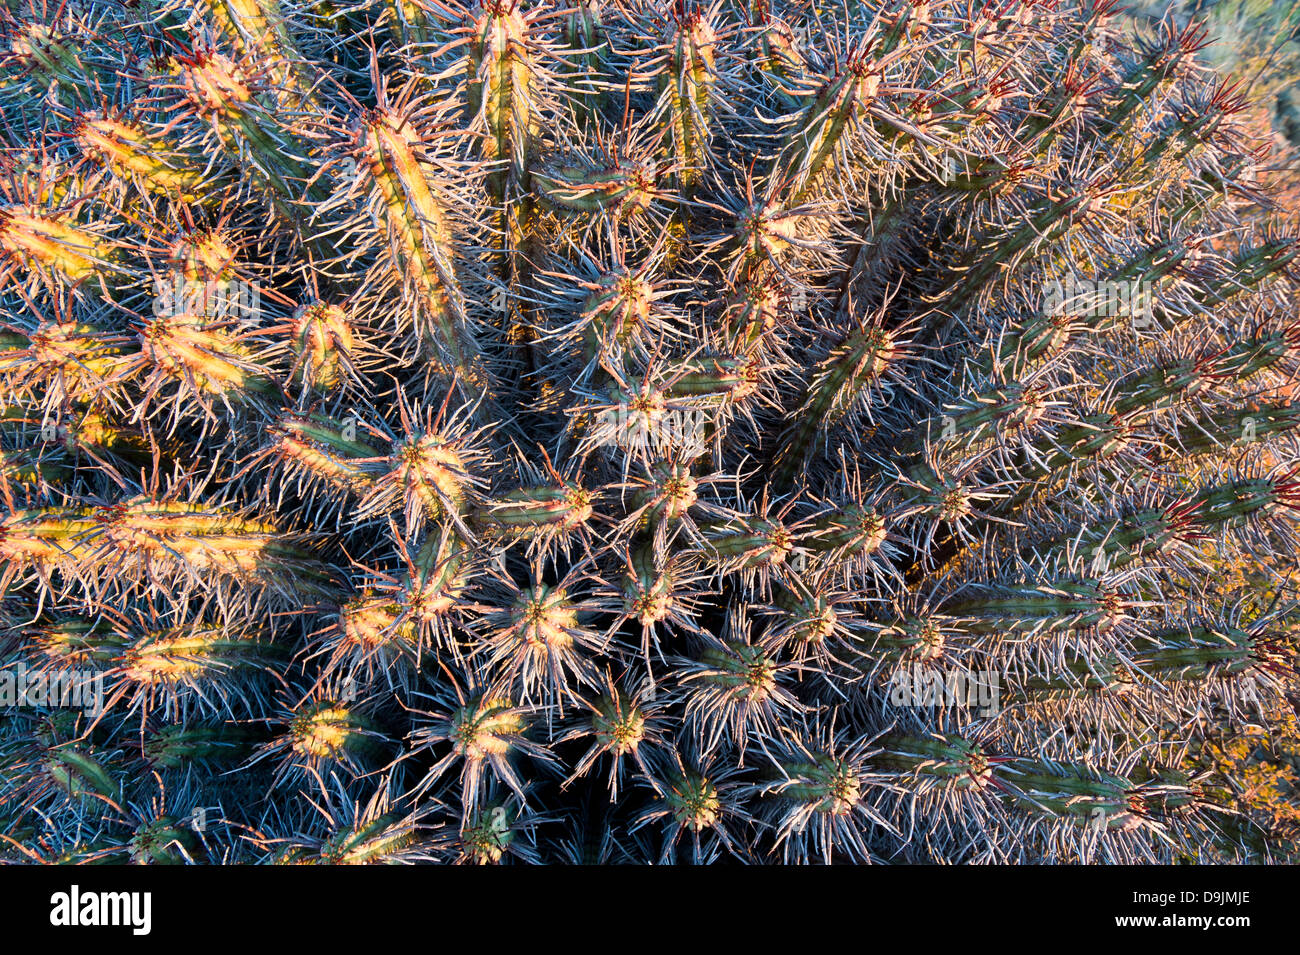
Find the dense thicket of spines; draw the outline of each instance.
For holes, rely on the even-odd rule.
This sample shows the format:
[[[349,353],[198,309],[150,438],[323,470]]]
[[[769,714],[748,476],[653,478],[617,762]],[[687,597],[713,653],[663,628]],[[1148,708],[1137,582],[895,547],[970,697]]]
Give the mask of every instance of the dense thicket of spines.
[[[1220,560],[1288,568],[1297,547],[1295,238],[1260,218],[1259,149],[1236,119],[1244,100],[1194,61],[1201,33],[1165,25],[1132,46],[1112,26],[1108,7],[875,0],[819,11],[804,3],[440,3],[382,0],[329,9],[295,0],[45,4],[31,0],[6,14],[0,296],[0,555],[7,668],[104,677],[103,713],[23,709],[0,736],[5,854],[28,860],[243,861],[1163,861],[1203,857],[1217,816],[1182,758],[1203,721],[1243,718],[1294,680],[1293,606],[1226,599],[1205,582]],[[999,700],[911,706],[898,687],[961,686],[967,673],[997,674]]]

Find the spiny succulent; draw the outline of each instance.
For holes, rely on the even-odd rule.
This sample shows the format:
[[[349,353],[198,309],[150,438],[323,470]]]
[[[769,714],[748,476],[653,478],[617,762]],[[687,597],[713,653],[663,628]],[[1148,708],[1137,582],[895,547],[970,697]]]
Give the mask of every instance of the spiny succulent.
[[[1295,678],[1294,570],[1300,493],[1296,237],[1273,215],[1261,175],[1268,153],[1239,120],[1245,94],[1196,62],[1204,30],[1165,22],[1135,38],[1115,27],[1111,0],[860,0],[820,7],[806,0],[363,0],[343,6],[293,0],[10,1],[0,16],[0,319],[0,619],[7,712],[0,733],[0,854],[24,861],[245,862],[1171,862],[1220,854],[1218,787],[1188,767],[1206,730],[1276,710]],[[1278,577],[1270,603],[1214,582],[1226,559]]]

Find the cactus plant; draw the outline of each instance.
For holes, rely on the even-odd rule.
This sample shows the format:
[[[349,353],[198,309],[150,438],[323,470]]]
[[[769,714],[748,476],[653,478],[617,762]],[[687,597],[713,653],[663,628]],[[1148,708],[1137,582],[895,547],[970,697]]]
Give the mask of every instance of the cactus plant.
[[[1209,586],[1215,552],[1287,576],[1295,559],[1300,490],[1291,391],[1300,368],[1295,236],[1267,218],[1259,147],[1236,121],[1243,99],[1194,58],[1203,33],[1167,22],[1133,40],[1113,27],[1110,1],[861,0],[821,8],[805,0],[439,0],[64,3],[18,0],[4,14],[0,223],[0,582],[6,687],[88,682],[96,694],[77,709],[49,691],[0,728],[3,853],[16,859],[162,862],[1164,862],[1207,857],[1221,807],[1188,756],[1208,713],[1244,718],[1294,686],[1295,606],[1284,583],[1267,607]]]

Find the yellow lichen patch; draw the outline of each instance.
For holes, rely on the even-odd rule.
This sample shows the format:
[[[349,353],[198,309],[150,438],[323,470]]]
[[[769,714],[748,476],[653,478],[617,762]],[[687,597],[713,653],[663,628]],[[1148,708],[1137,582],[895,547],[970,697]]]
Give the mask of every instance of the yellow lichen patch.
[[[16,372],[17,381],[26,386],[48,388],[55,381],[68,396],[96,393],[130,366],[131,359],[126,353],[126,339],[90,325],[70,322],[51,322],[42,325],[30,335],[27,349],[17,351],[11,360],[4,362]]]
[[[192,283],[221,282],[228,281],[236,277],[233,268],[237,257],[233,238],[223,230],[211,229],[194,232],[172,243],[168,253],[169,264],[181,274],[185,281]]]
[[[310,708],[306,713],[295,714],[289,726],[293,752],[300,756],[311,759],[325,759],[338,756],[352,740],[357,728],[356,720],[351,710],[338,705],[323,705]]]
[[[664,39],[668,60],[668,69],[661,79],[662,92],[660,101],[669,130],[679,180],[686,186],[698,181],[707,158],[713,115],[711,95],[716,83],[715,52],[717,33],[704,12],[692,11],[676,16],[669,24]]]
[[[408,620],[399,622],[401,608],[389,600],[369,595],[362,595],[348,602],[340,611],[340,622],[345,640],[365,650],[372,650],[394,643],[404,643],[414,639],[414,623]]]
[[[603,698],[598,704],[592,718],[592,724],[598,745],[618,755],[624,755],[635,752],[645,736],[645,713],[638,707],[627,707],[611,698]]]
[[[52,567],[62,565],[76,566],[89,560],[95,549],[92,539],[96,529],[96,523],[92,512],[86,509],[68,508],[45,508],[5,513],[0,518],[0,559],[21,564],[30,563]]]
[[[265,390],[270,384],[266,370],[257,360],[256,353],[241,341],[241,337],[229,322],[215,321],[194,313],[183,313],[178,315],[157,317],[147,322],[140,335],[141,355],[159,371],[206,394],[217,395],[238,395]]]
[[[120,671],[123,677],[133,682],[151,685],[172,685],[192,682],[201,678],[215,678],[227,675],[231,670],[256,665],[265,650],[257,641],[232,636],[220,628],[186,627],[182,629],[148,634],[126,651]]]
[[[455,608],[463,594],[467,583],[467,576],[465,572],[466,556],[449,535],[438,545],[431,539],[424,544],[416,558],[411,572],[404,580],[402,594],[404,605],[417,621],[424,624],[434,623]]]
[[[379,190],[390,235],[403,279],[411,283],[419,295],[421,322],[431,330],[455,367],[468,370],[473,351],[463,337],[461,296],[450,240],[450,229],[443,202],[436,196],[430,181],[431,171],[417,156],[421,136],[407,118],[393,110],[372,110],[360,130],[359,145],[365,164]]]
[[[137,176],[148,189],[161,194],[171,194],[186,202],[198,202],[202,193],[203,174],[200,170],[189,167],[162,141],[121,120],[92,114],[83,118],[76,131],[78,141],[84,149],[96,155],[119,174]]]
[[[529,23],[515,2],[488,3],[478,9],[469,27],[470,37],[468,48],[468,105],[471,116],[485,125],[488,134],[482,141],[484,159],[491,161],[509,159],[513,178],[521,183],[526,178],[528,157],[532,139],[540,132],[540,114],[535,102],[534,71],[531,51],[534,47]],[[493,176],[492,190],[500,196],[505,180],[505,172]]]
[[[531,593],[513,609],[508,633],[537,652],[544,654],[553,651],[562,651],[572,647],[574,641],[571,631],[577,628],[578,623],[576,610],[568,603],[567,596],[563,590],[548,591],[542,588]]]
[[[112,248],[108,241],[71,223],[66,219],[28,206],[8,206],[0,210],[0,250],[27,266],[51,271],[74,283],[83,281],[111,268]]]
[[[317,302],[300,308],[293,315],[291,346],[296,360],[295,377],[318,391],[331,392],[340,387],[344,380],[347,366],[356,347],[356,340],[346,312],[340,307]]]
[[[253,100],[253,92],[242,69],[236,62],[221,54],[209,53],[193,62],[182,66],[179,71],[182,91],[195,106],[203,110],[224,113],[230,112],[235,104],[247,103]]]
[[[457,753],[469,760],[476,761],[493,756],[506,756],[512,745],[511,738],[522,734],[527,724],[508,698],[488,697],[458,711],[453,719],[452,739]]]
[[[403,446],[399,453],[397,470],[398,476],[408,495],[420,501],[430,514],[439,515],[449,508],[458,513],[465,503],[468,476],[461,456],[452,442],[440,435],[429,434]]]

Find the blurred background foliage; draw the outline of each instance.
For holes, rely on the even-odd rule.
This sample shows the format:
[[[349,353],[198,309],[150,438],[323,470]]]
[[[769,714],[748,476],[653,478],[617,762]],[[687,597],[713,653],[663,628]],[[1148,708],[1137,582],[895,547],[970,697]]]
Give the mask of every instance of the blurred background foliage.
[[[1181,19],[1199,18],[1208,25],[1213,42],[1201,52],[1206,62],[1228,75],[1245,80],[1252,86],[1252,95],[1260,109],[1268,115],[1274,130],[1292,146],[1300,146],[1300,4],[1295,0],[1176,0],[1161,2],[1139,0],[1128,5],[1137,24],[1156,22],[1168,11]]]
[[[1206,63],[1245,88],[1251,102],[1255,131],[1263,146],[1271,150],[1270,177],[1286,219],[1300,222],[1300,0],[1138,0],[1127,4],[1134,30],[1142,30],[1170,13],[1183,22],[1196,18],[1208,25],[1211,42],[1200,53]],[[1242,850],[1253,861],[1300,864],[1300,684],[1292,685],[1286,706],[1259,709],[1255,722],[1232,721],[1224,710],[1207,713],[1187,771],[1213,771],[1212,794],[1240,814],[1222,820],[1223,861],[1240,858]],[[1247,621],[1260,615],[1275,603],[1300,602],[1300,558],[1293,557],[1289,566],[1274,566],[1256,561],[1223,563],[1215,585],[1226,603],[1241,601]]]

